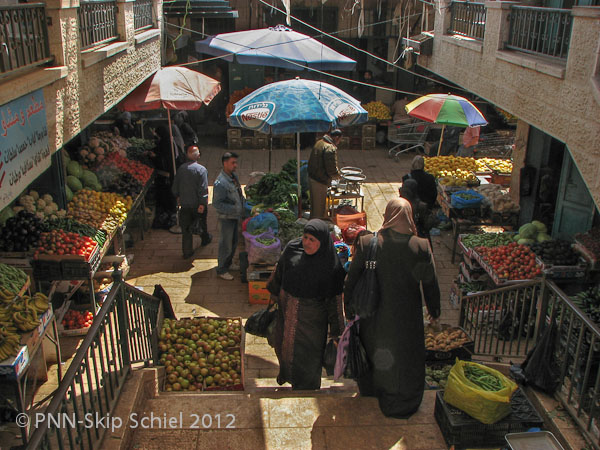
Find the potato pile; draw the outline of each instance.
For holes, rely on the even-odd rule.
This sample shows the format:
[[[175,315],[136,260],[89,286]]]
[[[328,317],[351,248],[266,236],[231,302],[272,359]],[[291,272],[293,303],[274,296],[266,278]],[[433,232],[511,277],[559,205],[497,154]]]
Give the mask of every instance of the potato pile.
[[[431,331],[427,332],[425,336],[425,346],[427,350],[438,351],[449,351],[460,347],[469,342],[470,340],[466,333],[460,329],[450,328],[441,332],[435,333]]]

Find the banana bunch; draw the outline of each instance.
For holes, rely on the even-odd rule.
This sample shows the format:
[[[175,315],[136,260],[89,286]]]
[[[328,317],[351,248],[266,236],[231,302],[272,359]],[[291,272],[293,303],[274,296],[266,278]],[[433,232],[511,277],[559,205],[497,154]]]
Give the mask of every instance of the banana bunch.
[[[43,313],[48,309],[49,303],[48,298],[43,294],[38,292],[32,297],[24,296],[11,303],[5,302],[0,309],[0,324],[6,325],[9,324],[14,325],[20,332],[27,332],[36,328],[39,324],[39,315]]]
[[[20,342],[20,338],[19,334],[17,334],[15,326],[10,326],[0,325],[0,361],[3,361],[8,358],[17,355],[21,347]]]

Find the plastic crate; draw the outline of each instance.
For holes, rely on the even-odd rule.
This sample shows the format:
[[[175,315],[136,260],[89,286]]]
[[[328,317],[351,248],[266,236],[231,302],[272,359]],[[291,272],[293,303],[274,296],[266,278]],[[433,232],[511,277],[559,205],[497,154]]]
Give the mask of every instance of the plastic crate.
[[[266,287],[267,281],[248,281],[249,295],[249,304],[268,304],[270,300],[270,294]]]
[[[38,260],[33,260],[33,275],[35,280],[40,281],[53,281],[62,279],[62,272],[61,265],[60,261],[54,260],[49,260],[42,259]]]
[[[511,406],[512,412],[505,418],[494,424],[486,425],[471,417],[462,411],[446,403],[443,399],[443,391],[437,391],[434,413],[435,418],[448,446],[453,446],[458,449],[462,448],[503,446],[505,442],[504,438],[506,434],[526,431],[533,427],[543,427],[543,420],[537,412],[522,390],[518,388],[511,400]]]
[[[227,137],[228,139],[233,138],[240,138],[241,136],[241,129],[237,128],[230,128],[228,129],[227,130]]]

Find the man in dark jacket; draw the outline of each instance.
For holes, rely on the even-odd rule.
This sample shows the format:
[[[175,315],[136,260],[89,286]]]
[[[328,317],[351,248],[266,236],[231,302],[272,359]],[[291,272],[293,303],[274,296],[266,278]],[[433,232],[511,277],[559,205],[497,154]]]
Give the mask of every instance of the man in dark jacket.
[[[192,227],[196,221],[200,220],[202,224],[202,246],[206,245],[210,242],[211,238],[207,230],[206,222],[206,218],[208,199],[208,189],[207,172],[206,168],[197,162],[200,155],[199,147],[195,146],[190,146],[187,151],[187,157],[189,161],[180,166],[176,174],[172,188],[173,194],[177,197],[177,201],[180,206],[180,224],[182,231],[182,250],[184,259],[190,258],[194,253]]]
[[[326,216],[326,210],[327,192],[332,180],[340,177],[340,173],[337,164],[337,145],[339,144],[342,134],[341,130],[335,129],[316,142],[309,158],[308,165],[311,210],[310,215],[310,219],[322,218]]]

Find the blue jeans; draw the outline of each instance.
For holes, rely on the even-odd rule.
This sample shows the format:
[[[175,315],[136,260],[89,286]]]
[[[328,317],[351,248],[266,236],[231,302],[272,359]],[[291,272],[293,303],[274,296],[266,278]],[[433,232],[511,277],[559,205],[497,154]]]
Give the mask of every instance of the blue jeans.
[[[220,231],[218,251],[218,265],[216,270],[219,275],[227,272],[232,263],[233,257],[234,256],[238,241],[238,228],[239,220],[233,219],[219,219],[219,227]]]

